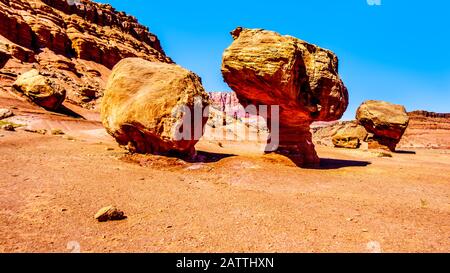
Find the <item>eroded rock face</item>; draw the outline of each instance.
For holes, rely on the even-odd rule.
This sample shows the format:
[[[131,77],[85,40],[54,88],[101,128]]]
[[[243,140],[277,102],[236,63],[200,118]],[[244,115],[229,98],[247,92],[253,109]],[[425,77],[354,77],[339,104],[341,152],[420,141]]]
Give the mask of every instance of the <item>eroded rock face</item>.
[[[394,151],[409,123],[409,117],[404,106],[400,105],[397,105],[382,101],[369,100],[363,103],[357,110],[356,117],[358,123],[365,127],[366,130],[374,135],[369,140],[369,148],[382,148]]]
[[[311,140],[310,125],[313,121],[328,121],[340,119],[348,104],[348,92],[338,74],[338,59],[332,52],[290,36],[283,36],[275,32],[258,29],[247,29],[237,28],[232,33],[234,40],[230,47],[226,49],[223,55],[222,72],[225,80],[231,88],[235,91],[240,102],[245,106],[249,104],[260,105],[279,105],[280,109],[279,123],[279,132],[280,142],[276,151],[288,155],[300,165],[311,164],[317,164],[319,160]],[[266,118],[269,125],[273,119],[270,115]]]
[[[236,118],[240,118],[247,117],[243,106],[240,104],[235,92],[208,92],[211,100],[211,106],[215,108],[220,111],[227,113],[227,115],[232,116]]]
[[[51,77],[67,90],[68,101],[72,102],[87,108],[95,108],[97,99],[101,97],[108,77],[113,66],[122,59],[128,57],[138,57],[152,61],[172,63],[171,59],[166,56],[157,37],[149,32],[148,28],[139,24],[135,18],[117,11],[109,5],[99,4],[87,0],[75,1],[81,3],[74,5],[74,1],[56,0],[0,0],[0,85],[9,88],[19,75],[33,68],[43,71],[48,71],[52,73]]]
[[[56,110],[60,107],[64,100],[66,96],[66,92],[61,86],[56,83],[50,78],[40,74],[39,71],[34,69],[27,72],[19,76],[14,83],[13,87],[17,90],[21,92],[31,100],[40,106],[46,109],[51,110]]]
[[[450,119],[450,113],[439,113],[422,110],[418,110],[407,113],[409,116],[415,118],[437,118]]]
[[[118,63],[114,68],[108,82],[102,102],[101,113],[103,123],[108,132],[122,145],[126,145],[131,151],[142,153],[164,154],[169,153],[192,155],[195,151],[194,146],[202,135],[204,126],[208,118],[207,110],[204,117],[201,112],[209,105],[209,97],[202,86],[200,77],[178,65],[155,62],[151,62],[137,58],[127,58]],[[173,112],[180,107],[187,107],[191,112],[190,117],[182,112]],[[194,120],[195,116],[194,111],[195,106],[200,112],[200,120]],[[180,133],[188,132],[188,136],[181,140]]]
[[[450,113],[438,113],[421,110],[408,113],[410,120],[408,127],[397,147],[409,149],[414,148],[450,149],[450,140],[448,136],[450,135]]]

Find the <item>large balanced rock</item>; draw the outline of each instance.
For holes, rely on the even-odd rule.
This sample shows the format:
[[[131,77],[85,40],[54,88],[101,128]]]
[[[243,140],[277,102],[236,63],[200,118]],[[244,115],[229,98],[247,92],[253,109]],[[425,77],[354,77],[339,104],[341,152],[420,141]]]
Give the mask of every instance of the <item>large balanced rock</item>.
[[[165,154],[173,152],[179,154],[191,154],[195,152],[194,146],[203,133],[203,127],[208,118],[207,112],[203,117],[202,112],[209,103],[209,99],[201,83],[201,79],[193,73],[177,65],[157,62],[152,62],[137,58],[127,58],[118,63],[114,68],[107,84],[102,103],[101,111],[102,121],[108,132],[116,139],[119,144],[127,146],[131,151],[141,153]],[[200,117],[196,117],[194,110],[200,110]],[[187,113],[187,108],[192,114]]]
[[[45,76],[41,75],[38,70],[34,69],[19,76],[12,86],[16,89],[21,92],[30,99],[37,104],[49,110],[55,110],[59,108],[64,100],[66,96],[66,91],[58,84],[50,78]]]
[[[358,123],[365,127],[368,132],[373,134],[373,136],[369,141],[369,148],[382,148],[394,151],[409,123],[409,117],[403,105],[397,105],[382,101],[369,100],[364,102],[357,110],[356,117]]]
[[[332,142],[335,147],[342,148],[356,149],[360,147],[360,146],[366,139],[368,135],[366,129],[362,126],[353,122],[347,124],[342,128],[338,130],[332,138]]]
[[[245,106],[250,104],[271,106],[276,105],[280,106],[279,121],[279,146],[267,145],[266,152],[275,151],[287,155],[297,163],[301,165],[308,164],[317,164],[319,160],[311,140],[310,125],[313,121],[329,121],[339,119],[347,108],[348,102],[348,92],[338,74],[338,59],[332,52],[290,36],[282,36],[275,32],[259,29],[247,29],[237,28],[232,33],[234,40],[230,47],[226,49],[223,55],[222,71],[225,81],[236,93],[241,103]],[[267,120],[270,129],[274,127],[271,123],[274,118],[269,113]]]

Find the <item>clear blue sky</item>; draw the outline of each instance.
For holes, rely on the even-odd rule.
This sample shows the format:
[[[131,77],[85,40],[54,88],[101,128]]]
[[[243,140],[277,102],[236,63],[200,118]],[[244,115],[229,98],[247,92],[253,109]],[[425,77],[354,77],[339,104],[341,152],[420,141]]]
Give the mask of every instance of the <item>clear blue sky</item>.
[[[377,99],[405,105],[408,111],[422,109],[439,112],[450,112],[450,0],[418,1],[412,0],[381,0],[381,5],[368,5],[367,0],[337,0],[247,1],[243,0],[209,1],[186,0],[182,1],[144,0],[125,1],[121,0],[97,1],[112,4],[117,10],[121,10],[133,15],[152,32],[158,36],[166,53],[179,64],[193,71],[202,77],[205,88],[209,91],[229,91],[229,87],[223,81],[220,70],[222,52],[232,41],[229,32],[238,26],[267,29],[294,36],[334,51],[340,59],[340,74],[349,90],[350,104],[343,119],[352,119],[359,104],[366,99]]]

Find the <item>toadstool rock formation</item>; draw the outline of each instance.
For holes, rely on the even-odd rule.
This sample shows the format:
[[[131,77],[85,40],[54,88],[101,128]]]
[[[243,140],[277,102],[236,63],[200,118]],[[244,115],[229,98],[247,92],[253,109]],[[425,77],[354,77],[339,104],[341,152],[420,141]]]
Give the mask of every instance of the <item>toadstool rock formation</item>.
[[[404,106],[389,103],[382,101],[370,100],[365,102],[357,109],[356,118],[358,123],[365,127],[368,132],[374,135],[368,140],[369,144],[369,148],[381,148],[395,151],[396,146],[399,142],[409,123],[409,117]]]
[[[109,134],[113,135],[119,144],[127,146],[130,151],[141,153],[166,154],[171,153],[193,155],[195,151],[194,146],[202,135],[204,125],[209,117],[207,112],[204,117],[202,112],[209,104],[209,98],[201,83],[201,79],[193,73],[177,65],[157,62],[151,62],[138,58],[127,58],[118,63],[114,68],[108,81],[102,102],[101,111],[102,121]],[[196,110],[200,110],[200,117],[194,115]],[[190,116],[182,108],[184,107],[190,111]]]
[[[263,105],[271,106],[279,104],[279,145],[275,147],[267,146],[266,151],[275,151],[286,155],[299,165],[315,165],[319,163],[319,159],[314,149],[311,138],[310,125],[313,121],[328,121],[340,119],[348,105],[348,92],[338,74],[338,59],[332,52],[290,36],[283,36],[275,32],[259,29],[244,29],[239,27],[231,33],[235,41],[223,53],[222,72],[225,82],[235,91],[240,102],[245,106],[252,104],[256,106]],[[269,114],[266,118],[270,129],[273,117]]]

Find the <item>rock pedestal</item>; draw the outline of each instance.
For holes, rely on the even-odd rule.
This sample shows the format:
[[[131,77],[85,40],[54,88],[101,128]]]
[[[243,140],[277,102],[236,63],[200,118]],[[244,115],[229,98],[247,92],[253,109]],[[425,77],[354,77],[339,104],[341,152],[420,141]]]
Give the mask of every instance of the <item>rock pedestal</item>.
[[[269,145],[266,150],[286,154],[299,165],[317,165],[319,160],[311,140],[310,125],[313,121],[328,121],[340,119],[348,104],[348,92],[338,74],[338,59],[332,52],[290,36],[283,36],[275,32],[259,29],[249,29],[237,28],[231,33],[235,41],[223,53],[222,72],[225,81],[235,91],[240,103],[245,106],[252,104],[256,106],[265,105],[270,106],[279,105],[279,136],[280,142],[277,148]],[[268,123],[272,124],[274,119],[268,115]]]
[[[368,132],[372,134],[368,139],[369,144],[369,148],[380,148],[395,151],[396,146],[400,141],[409,123],[409,117],[404,106],[392,104],[384,101],[369,100],[364,102],[357,110],[356,117],[358,123],[365,127]]]

